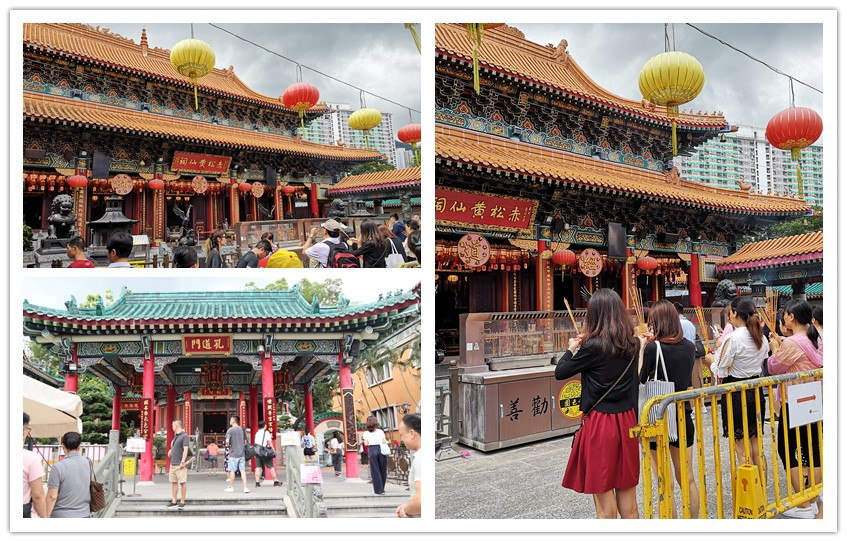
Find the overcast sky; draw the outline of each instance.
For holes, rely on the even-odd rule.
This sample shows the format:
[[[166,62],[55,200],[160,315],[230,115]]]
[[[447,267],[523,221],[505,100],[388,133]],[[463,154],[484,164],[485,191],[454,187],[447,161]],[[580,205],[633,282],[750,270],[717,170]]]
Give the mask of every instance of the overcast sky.
[[[252,24],[216,22],[218,26],[298,62],[414,109],[420,111],[420,56],[409,31],[401,23],[383,24]],[[289,84],[296,82],[296,68],[294,64],[256,47],[205,23],[194,23],[194,35],[212,45],[216,58],[216,68],[225,69],[233,65],[235,74],[256,92],[273,97],[280,97]],[[180,40],[190,37],[190,24],[153,24],[146,22],[135,24],[112,24],[96,21],[87,23],[103,27],[139,43],[143,26],[147,29],[148,45],[170,50]],[[303,68],[303,80],[318,86],[321,101],[349,103],[354,110],[359,108],[359,91]],[[393,114],[395,131],[409,122],[408,110],[366,94],[366,105]],[[420,114],[413,112],[414,123],[420,123]]]
[[[722,111],[729,123],[765,127],[772,116],[789,106],[789,80],[745,56],[683,24],[675,24],[676,50],[686,52],[696,57],[703,66],[706,80],[704,88],[698,98],[681,108],[706,111]],[[523,31],[529,40],[544,45],[550,43],[556,46],[562,38],[568,40],[568,52],[596,83],[622,97],[641,100],[637,79],[644,63],[653,56],[664,51],[664,24],[531,24],[509,23]],[[822,84],[823,63],[822,59],[823,29],[821,24],[715,24],[693,23],[698,27],[780,70],[824,91]],[[823,117],[823,99],[821,94],[795,82],[795,105],[813,108]]]
[[[45,280],[41,278],[25,278],[23,297],[33,304],[49,307],[64,309],[64,304],[73,294],[80,303],[86,299],[87,294],[105,295],[106,290],[111,289],[117,298],[124,284],[134,292],[168,292],[201,291],[243,291],[246,283],[252,281],[259,287],[285,277],[291,286],[305,277],[313,281],[322,281],[328,278],[341,278],[343,282],[342,293],[353,303],[365,303],[377,300],[381,293],[412,289],[419,280],[418,273],[402,270],[379,273],[378,286],[374,280],[374,273],[342,270],[322,269],[320,274],[291,271],[287,272],[263,270],[233,278],[203,277],[152,277],[140,271],[137,277],[125,276],[132,271],[122,271],[120,277],[82,278],[64,278],[60,280]]]

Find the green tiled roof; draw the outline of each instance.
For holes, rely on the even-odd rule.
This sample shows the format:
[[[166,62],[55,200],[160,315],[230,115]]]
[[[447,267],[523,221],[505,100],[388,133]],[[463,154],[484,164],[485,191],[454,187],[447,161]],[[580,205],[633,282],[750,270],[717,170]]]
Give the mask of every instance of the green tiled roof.
[[[179,292],[159,293],[122,291],[120,296],[112,305],[89,308],[79,307],[73,297],[65,303],[66,309],[49,308],[30,304],[25,300],[23,309],[25,320],[40,320],[54,318],[80,323],[112,321],[123,325],[165,320],[297,320],[301,321],[350,320],[369,314],[382,314],[407,307],[417,302],[419,296],[415,291],[398,292],[382,295],[374,302],[352,305],[342,296],[337,306],[322,306],[308,302],[302,297],[299,286],[286,291],[253,290],[228,292]]]
[[[814,283],[808,284],[807,283],[805,292],[807,296],[812,297],[822,297],[823,293],[823,283],[821,282]],[[782,285],[773,287],[780,292],[784,294],[791,295],[792,293],[792,289],[791,285]]]

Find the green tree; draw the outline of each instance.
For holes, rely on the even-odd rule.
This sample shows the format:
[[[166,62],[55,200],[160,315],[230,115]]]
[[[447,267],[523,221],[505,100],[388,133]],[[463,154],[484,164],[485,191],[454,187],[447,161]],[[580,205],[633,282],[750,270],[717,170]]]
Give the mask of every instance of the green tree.
[[[31,340],[27,343],[28,351],[27,358],[32,365],[42,368],[48,373],[54,375],[58,375],[58,365],[61,357],[51,350],[51,345],[41,344]]]
[[[99,295],[91,294],[87,294],[85,302],[79,304],[80,307],[85,308],[91,308],[95,307],[100,297]],[[108,306],[115,302],[114,293],[111,289],[107,289],[103,298],[104,302],[104,306]]]
[[[341,279],[326,279],[322,282],[312,281],[304,278],[298,283],[301,289],[301,293],[303,297],[307,302],[311,303],[312,299],[317,295],[321,305],[335,305],[341,292],[342,284]],[[244,287],[249,290],[289,290],[287,279],[282,278],[263,287],[256,286],[254,282],[248,282]]]
[[[739,247],[749,243],[778,238],[816,232],[823,230],[823,209],[819,206],[812,206],[814,213],[812,216],[805,216],[779,222],[769,226],[763,230],[755,234],[744,236],[739,243]]]
[[[79,379],[79,386],[77,394],[83,403],[83,413],[81,417],[83,424],[82,441],[100,444],[108,444],[108,434],[111,428],[112,404],[113,393],[109,389],[108,385],[92,375],[83,372]]]
[[[353,167],[350,171],[350,175],[359,175],[384,171],[388,171],[396,169],[393,165],[384,160],[379,160],[377,161],[366,162]]]

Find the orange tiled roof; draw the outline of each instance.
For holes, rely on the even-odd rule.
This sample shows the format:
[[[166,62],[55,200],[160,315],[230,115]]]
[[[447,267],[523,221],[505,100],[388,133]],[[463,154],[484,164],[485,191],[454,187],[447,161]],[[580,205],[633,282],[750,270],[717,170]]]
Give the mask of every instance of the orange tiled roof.
[[[823,231],[772,239],[747,244],[730,256],[716,263],[718,271],[731,270],[740,266],[746,267],[757,267],[762,265],[785,263],[774,261],[789,258],[795,261],[799,258],[805,261],[816,259],[822,259],[823,251]]]
[[[86,127],[93,126],[115,129],[130,133],[175,138],[180,140],[225,147],[248,149],[329,159],[362,161],[381,158],[378,152],[359,149],[329,146],[276,135],[170,117],[146,112],[134,111],[102,104],[95,104],[72,99],[29,92],[24,92],[24,106],[23,111],[25,118],[42,121],[69,122]]]
[[[560,51],[551,45],[543,46],[526,40],[523,33],[514,27],[505,26],[485,31],[479,55],[480,65],[604,104],[644,117],[663,122],[671,123],[665,108],[645,101],[624,98],[607,91],[590,78],[566,51]],[[436,24],[436,49],[439,53],[460,58],[469,63],[472,59],[472,42],[468,39],[465,24]],[[682,113],[676,118],[680,126],[722,128],[729,125],[721,113],[707,114]]]
[[[62,54],[76,56],[104,63],[110,66],[143,73],[158,79],[165,79],[190,85],[188,78],[179,74],[170,64],[170,51],[159,48],[146,48],[146,33],[141,44],[136,44],[133,40],[108,32],[108,29],[98,29],[88,25],[75,23],[30,23],[24,25],[23,39],[25,45]],[[288,111],[283,105],[280,99],[262,95],[252,90],[234,74],[231,66],[228,70],[216,69],[198,80],[198,87],[208,92],[225,94],[240,99],[259,103]],[[328,111],[329,107],[325,104],[318,104],[309,111],[318,112]]]
[[[329,193],[334,194],[373,191],[384,189],[390,189],[416,185],[420,187],[421,179],[421,167],[416,167],[391,170],[352,176],[348,176],[330,188]]]
[[[735,213],[770,215],[793,215],[807,213],[811,208],[804,201],[791,198],[744,193],[734,190],[716,188],[684,180],[672,181],[670,176],[650,170],[603,161],[572,153],[567,153],[472,131],[436,124],[436,158],[483,168],[488,168],[590,188],[652,197],[684,206],[691,205]]]

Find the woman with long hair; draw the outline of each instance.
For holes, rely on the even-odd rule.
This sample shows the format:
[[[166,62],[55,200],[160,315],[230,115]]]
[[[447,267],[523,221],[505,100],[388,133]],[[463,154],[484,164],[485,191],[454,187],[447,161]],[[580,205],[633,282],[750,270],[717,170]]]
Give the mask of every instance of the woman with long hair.
[[[648,331],[653,335],[644,350],[643,363],[639,371],[640,383],[644,383],[655,373],[658,379],[673,382],[675,392],[685,391],[692,386],[692,371],[695,359],[694,344],[689,340],[684,338],[678,310],[668,300],[660,300],[651,308],[647,322]],[[691,415],[691,405],[689,401],[684,401],[686,431],[687,481],[689,489],[691,518],[696,519],[700,510],[699,494],[693,470],[692,451],[695,430]],[[682,472],[680,468],[680,441],[670,441],[670,453],[678,486],[682,486]],[[657,465],[656,444],[651,442],[650,447],[654,473],[658,472]],[[663,374],[662,365],[656,372],[657,358],[660,349],[667,374]],[[675,500],[671,498],[673,518],[677,518]]]
[[[227,266],[221,256],[221,249],[227,242],[225,232],[219,229],[214,231],[207,241],[205,249],[206,255],[206,268],[226,268]]]
[[[720,378],[722,383],[732,383],[756,378],[761,375],[763,363],[768,354],[768,344],[765,342],[763,328],[756,311],[755,302],[749,297],[737,297],[731,303],[729,311],[729,321],[735,329],[722,343],[712,358],[711,371],[716,378]],[[730,393],[733,412],[733,429],[736,454],[739,464],[745,463],[743,415],[742,400],[746,403],[747,436],[750,443],[752,463],[761,469],[764,478],[766,471],[760,463],[760,454],[756,408],[758,390],[752,389],[742,393]],[[721,412],[724,437],[729,437],[727,402],[726,395],[721,398]]]
[[[602,287],[591,296],[582,335],[569,341],[568,349],[555,367],[556,380],[565,380],[581,373],[581,408],[586,414],[583,419],[583,425],[574,438],[573,446],[562,483],[563,487],[582,493],[593,494],[597,518],[638,518],[636,488],[639,477],[639,442],[629,436],[629,429],[637,424],[636,411],[638,396],[638,365],[635,359],[640,351],[639,339],[635,336],[633,323],[617,292]]]
[[[813,310],[809,302],[791,299],[785,307],[782,318],[782,328],[792,330],[791,335],[782,339],[775,334],[771,335],[770,349],[773,353],[768,360],[768,367],[772,375],[814,370],[823,367],[823,358],[817,346],[818,332],[812,324]],[[816,424],[811,427],[811,442],[806,427],[800,426],[799,452],[798,447],[797,433],[790,425],[789,409],[787,407],[783,418],[781,390],[777,387],[775,395],[776,414],[779,418],[777,429],[777,450],[795,492],[802,492],[800,468],[801,461],[804,471],[810,467],[810,455],[815,464],[814,474],[816,482],[821,482],[819,437]],[[817,512],[812,502],[805,502],[783,513],[788,517],[812,519]]]
[[[385,233],[380,231],[378,226],[374,221],[367,219],[362,222],[359,227],[359,237],[355,238],[350,238],[350,242],[353,249],[352,254],[363,257],[363,268],[386,268],[385,258],[390,252],[390,242]]]
[[[823,311],[822,307],[815,307],[813,310],[811,324],[808,335],[810,339],[816,346],[821,355],[823,355]]]
[[[378,227],[379,232],[383,234],[386,238],[393,246],[393,251],[403,256],[404,261],[409,259],[405,251],[403,243],[399,237],[393,233],[391,231],[386,225],[380,224]],[[389,245],[389,251],[387,255],[392,253],[392,249]]]
[[[381,444],[387,444],[384,432],[380,429],[378,421],[374,415],[367,418],[366,427],[367,430],[362,434],[363,443],[368,449],[368,458],[374,493],[377,494],[385,494],[384,488],[387,476],[387,457],[381,453]]]

